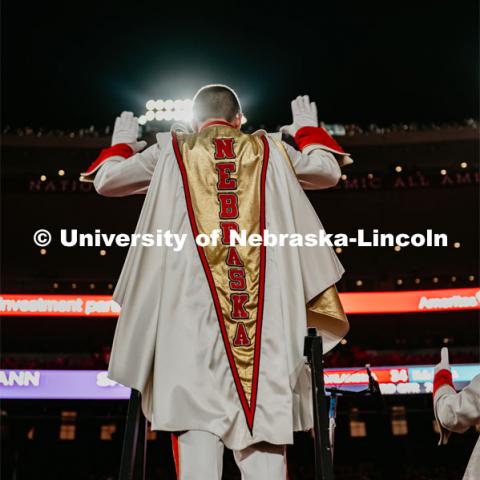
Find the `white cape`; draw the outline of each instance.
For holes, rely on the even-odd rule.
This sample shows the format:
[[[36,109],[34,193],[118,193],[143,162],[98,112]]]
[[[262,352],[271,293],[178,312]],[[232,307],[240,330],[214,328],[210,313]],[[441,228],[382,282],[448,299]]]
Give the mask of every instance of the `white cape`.
[[[339,280],[344,271],[331,247],[267,247],[266,260],[265,300],[257,404],[253,431],[248,429],[230,370],[211,295],[191,231],[180,173],[170,140],[161,150],[136,229],[136,233],[155,233],[159,230],[188,235],[184,249],[178,253],[167,247],[130,247],[113,298],[122,308],[115,335],[109,368],[109,377],[113,380],[141,391],[144,415],[152,422],[152,429],[169,431],[204,430],[218,435],[227,447],[238,450],[261,441],[277,444],[293,443],[293,431],[310,429],[312,425],[310,378],[303,354],[303,344],[307,329],[306,316],[306,303]],[[318,233],[323,227],[277,142],[269,137],[270,155],[265,187],[266,227],[272,233]],[[324,351],[332,349],[345,333],[319,331],[324,339]],[[165,144],[165,134],[158,139]]]

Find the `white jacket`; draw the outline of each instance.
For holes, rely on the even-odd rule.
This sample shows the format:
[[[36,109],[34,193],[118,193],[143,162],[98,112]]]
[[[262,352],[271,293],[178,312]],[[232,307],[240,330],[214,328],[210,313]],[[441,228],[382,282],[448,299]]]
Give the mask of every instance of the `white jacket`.
[[[449,385],[442,385],[436,392],[434,398],[434,405],[435,415],[440,427],[441,434],[440,443],[446,445],[450,432],[463,433],[471,427],[480,423],[480,375],[477,375],[468,386],[458,393]],[[476,480],[480,479],[480,438],[475,446],[463,478],[466,480]]]
[[[113,297],[122,307],[116,330],[109,369],[110,379],[141,391],[144,415],[152,421],[152,429],[169,431],[202,430],[218,435],[227,447],[238,450],[261,441],[277,444],[293,443],[293,431],[311,428],[312,421],[309,377],[303,354],[303,343],[306,332],[306,303],[339,280],[344,270],[331,247],[271,248],[267,256],[264,325],[262,334],[259,389],[253,432],[248,431],[239,403],[222,342],[209,289],[194,242],[190,239],[180,254],[165,248],[131,247],[129,251]],[[158,143],[143,152],[126,159],[119,157],[106,160],[97,171],[94,183],[97,191],[105,196],[122,196],[139,193],[147,193],[135,233],[142,233],[168,230],[180,234],[191,232],[180,173],[172,146],[171,134],[158,134]],[[273,233],[317,233],[322,226],[302,189],[327,188],[336,184],[340,176],[340,169],[334,155],[321,149],[311,149],[310,154],[303,154],[269,136],[270,158],[266,181],[267,227]],[[323,331],[325,352],[334,347],[349,329],[345,321]]]

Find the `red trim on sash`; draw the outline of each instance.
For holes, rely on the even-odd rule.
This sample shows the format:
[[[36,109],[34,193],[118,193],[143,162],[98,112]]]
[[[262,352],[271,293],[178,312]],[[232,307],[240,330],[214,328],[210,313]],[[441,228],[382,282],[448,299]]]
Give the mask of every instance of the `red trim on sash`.
[[[230,122],[221,120],[213,120],[205,123],[200,126],[199,131],[203,130],[203,129],[213,125],[217,125],[228,126],[232,128],[235,128]]]
[[[262,244],[260,254],[259,290],[258,295],[257,319],[255,339],[254,362],[254,368],[252,384],[251,401],[251,424],[249,424],[250,431],[252,431],[255,411],[258,387],[259,372],[261,345],[261,339],[263,319],[265,284],[266,254],[266,247]],[[266,175],[269,158],[269,145],[266,137],[262,134],[261,139],[264,145],[264,156],[261,175],[260,186],[260,230],[262,238],[266,227],[265,202],[265,195]]]
[[[128,144],[123,143],[112,146],[101,150],[100,154],[92,164],[88,168],[84,174],[85,175],[90,173],[94,170],[101,164],[109,158],[115,156],[120,156],[126,159],[132,156],[134,152],[132,148]]]
[[[265,244],[261,246],[260,257],[260,271],[257,314],[257,320],[255,336],[254,359],[254,369],[252,379],[252,388],[250,406],[246,398],[236,366],[225,325],[224,319],[214,281],[203,248],[196,244],[202,265],[205,272],[213,300],[227,356],[239,398],[244,412],[249,430],[252,434],[256,405],[258,383],[262,325],[264,297],[266,254]],[[181,174],[184,188],[187,209],[194,238],[199,234],[192,205],[186,170],[178,144],[176,133],[172,131],[172,144]],[[261,139],[264,144],[264,155],[261,175],[260,190],[260,229],[262,236],[265,228],[265,188],[266,174],[269,157],[269,148],[268,141],[263,135]]]

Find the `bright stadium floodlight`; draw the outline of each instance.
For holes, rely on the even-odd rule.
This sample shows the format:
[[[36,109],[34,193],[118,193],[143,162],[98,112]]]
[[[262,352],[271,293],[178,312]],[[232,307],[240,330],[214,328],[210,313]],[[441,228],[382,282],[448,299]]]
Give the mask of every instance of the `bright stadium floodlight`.
[[[154,110],[156,106],[156,102],[153,100],[149,100],[146,102],[146,106],[147,110]]]
[[[179,112],[179,121],[190,122],[193,118],[193,113],[192,111],[184,110],[185,111]]]
[[[149,100],[146,104],[147,110],[144,114],[140,115],[138,120],[140,125],[144,125],[149,122],[154,121],[178,121],[187,123],[191,121],[193,117],[193,101],[190,99],[178,99],[174,100],[170,99],[167,100],[159,99],[157,100]],[[242,115],[242,126],[247,122],[247,118]]]

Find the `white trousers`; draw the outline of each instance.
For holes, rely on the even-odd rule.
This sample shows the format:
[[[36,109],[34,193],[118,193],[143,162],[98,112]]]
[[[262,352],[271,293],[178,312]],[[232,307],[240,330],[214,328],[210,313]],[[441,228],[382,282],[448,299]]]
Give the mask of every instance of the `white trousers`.
[[[219,437],[213,434],[202,431],[190,431],[177,435],[172,435],[172,442],[178,480],[221,480],[222,476],[224,446]],[[286,449],[285,445],[275,445],[264,443],[259,443],[241,450],[233,451],[235,461],[241,473],[242,480],[287,480]]]

